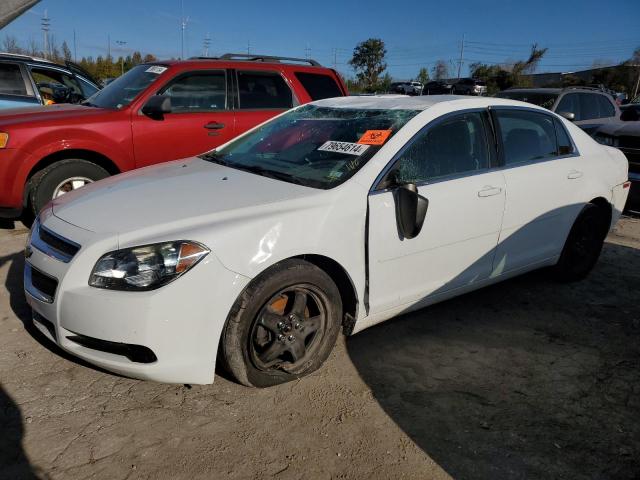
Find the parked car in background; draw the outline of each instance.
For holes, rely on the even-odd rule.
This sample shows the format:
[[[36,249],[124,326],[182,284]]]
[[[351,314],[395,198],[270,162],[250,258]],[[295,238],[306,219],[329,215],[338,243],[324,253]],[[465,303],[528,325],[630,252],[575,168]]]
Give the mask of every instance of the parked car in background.
[[[640,121],[633,121],[625,122],[623,121],[618,123],[604,125],[595,132],[594,139],[602,144],[620,149],[625,155],[629,163],[629,179],[632,183],[627,204],[628,209],[636,212],[640,212]],[[622,116],[628,115],[634,111],[625,111]]]
[[[569,87],[567,88],[530,88],[524,89],[518,88],[506,90],[498,93],[496,97],[518,100],[534,104],[548,109],[566,117],[588,133],[592,134],[601,126],[605,124],[616,123],[620,116],[620,109],[611,96],[597,88],[583,87]]]
[[[453,90],[453,84],[444,80],[434,80],[426,83],[422,91],[422,95],[433,95],[448,94],[452,94]]]
[[[487,92],[486,82],[480,80],[471,78],[463,78],[456,81],[453,85],[453,94],[464,95],[485,95]]]
[[[73,63],[69,62],[64,66],[47,60],[24,55],[0,53],[0,110],[9,108],[64,103],[78,103],[88,98],[100,89],[98,82],[91,78],[89,74]]]
[[[108,370],[133,377],[173,383],[212,383],[217,357],[240,383],[261,388],[297,379],[318,369],[331,352],[341,328],[349,335],[398,315],[549,265],[560,280],[575,281],[585,277],[597,262],[606,234],[619,218],[628,190],[626,159],[620,151],[598,144],[575,125],[541,108],[503,99],[441,96],[369,96],[326,99],[299,107],[202,156],[130,172],[94,184],[54,200],[41,212],[28,241],[23,283],[36,328],[65,351]]]
[[[396,93],[408,95],[421,95],[423,87],[422,83],[415,81],[409,81],[407,82],[395,82],[390,85],[389,90],[392,93]]]
[[[49,107],[6,111],[0,118],[0,137],[5,138],[0,153],[0,216],[14,217],[24,212],[34,215],[49,201],[86,184],[131,169],[199,154],[218,146],[258,124],[294,106],[314,100],[348,94],[346,88],[336,71],[320,66],[316,61],[267,56],[226,54],[219,58],[201,58],[184,61],[169,61],[138,65],[79,105],[56,105]]]

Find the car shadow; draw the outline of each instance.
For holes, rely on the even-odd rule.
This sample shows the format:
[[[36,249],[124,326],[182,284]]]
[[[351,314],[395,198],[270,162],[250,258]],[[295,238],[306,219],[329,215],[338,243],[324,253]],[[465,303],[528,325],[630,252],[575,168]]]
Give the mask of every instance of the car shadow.
[[[606,243],[598,264],[587,280],[569,285],[551,281],[547,271],[534,272],[403,316],[347,338],[347,352],[378,403],[397,425],[430,457],[456,479],[536,479],[547,478],[592,479],[597,478],[640,479],[640,304],[637,292],[640,249]]]
[[[19,408],[10,396],[0,385],[0,433],[0,478],[16,480],[29,480],[38,478],[27,457],[23,449],[22,445],[24,434],[24,425],[22,415]]]

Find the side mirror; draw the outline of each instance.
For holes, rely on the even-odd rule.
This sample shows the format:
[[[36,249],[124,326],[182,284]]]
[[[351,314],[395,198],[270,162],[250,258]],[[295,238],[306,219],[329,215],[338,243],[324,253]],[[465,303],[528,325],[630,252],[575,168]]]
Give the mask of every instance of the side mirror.
[[[421,231],[429,204],[428,200],[418,194],[416,185],[412,183],[408,183],[397,187],[394,193],[396,208],[396,216],[399,231],[404,238],[410,239],[416,237]]]
[[[142,108],[142,113],[154,119],[163,119],[164,114],[171,113],[172,109],[171,102],[171,97],[162,95],[156,95],[152,96]]]
[[[630,107],[623,109],[619,119],[622,121],[636,121],[640,120],[640,114],[638,110],[638,109]]]
[[[575,113],[571,112],[558,112],[558,115],[570,121],[575,121]]]

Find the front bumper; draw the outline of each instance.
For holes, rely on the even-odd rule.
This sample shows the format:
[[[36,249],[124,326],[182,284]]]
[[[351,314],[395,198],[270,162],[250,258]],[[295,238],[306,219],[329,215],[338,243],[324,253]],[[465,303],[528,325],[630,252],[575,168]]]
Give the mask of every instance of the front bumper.
[[[103,253],[114,249],[113,239],[98,239],[96,234],[71,225],[50,214],[43,223],[48,229],[80,245],[80,249],[68,263],[36,247],[32,238],[29,244],[25,272],[25,295],[33,311],[34,324],[45,336],[69,353],[107,370],[131,377],[170,383],[208,384],[213,382],[218,341],[229,310],[249,279],[228,270],[211,254],[181,278],[156,290],[145,292],[125,292],[93,288],[88,285],[88,279],[94,264]],[[33,278],[33,272],[58,281],[53,290],[49,284],[45,288]]]

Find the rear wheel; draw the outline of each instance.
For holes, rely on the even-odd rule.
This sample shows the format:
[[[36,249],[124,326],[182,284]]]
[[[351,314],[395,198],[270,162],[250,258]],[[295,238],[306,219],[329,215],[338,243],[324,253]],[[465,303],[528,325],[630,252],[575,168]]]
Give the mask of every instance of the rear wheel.
[[[248,386],[265,387],[283,383],[306,375],[318,369],[329,355],[337,338],[341,324],[342,306],[339,291],[329,276],[323,271],[311,263],[295,259],[282,262],[254,280],[245,290],[230,313],[221,339],[221,356],[231,374],[241,383]]]
[[[571,229],[564,246],[559,260],[554,270],[561,281],[576,281],[585,278],[594,267],[600,255],[609,227],[609,216],[605,208],[592,204],[587,204],[578,216]]]
[[[89,161],[81,159],[66,159],[53,164],[36,173],[32,178],[30,182],[30,187],[29,202],[33,215],[37,215],[42,208],[50,201],[63,195],[95,181],[108,177],[109,173],[101,167]]]

